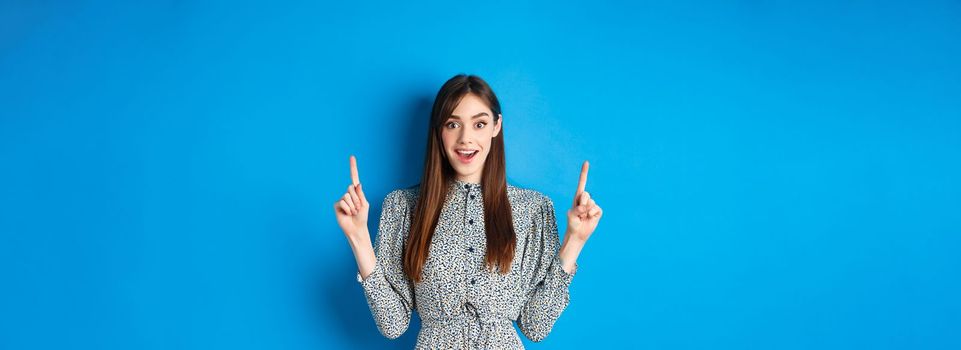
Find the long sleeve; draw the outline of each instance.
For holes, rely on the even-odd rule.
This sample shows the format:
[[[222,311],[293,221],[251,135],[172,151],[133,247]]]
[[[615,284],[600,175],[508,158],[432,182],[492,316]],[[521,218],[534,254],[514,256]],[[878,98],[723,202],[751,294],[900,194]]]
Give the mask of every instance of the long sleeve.
[[[569,274],[564,271],[558,254],[560,242],[553,202],[549,197],[543,196],[538,209],[534,210],[534,231],[528,244],[531,244],[523,258],[534,263],[535,267],[529,279],[527,298],[522,307],[518,320],[518,326],[525,336],[535,342],[541,341],[548,335],[559,316],[569,303],[569,287],[576,269]]]
[[[375,247],[376,262],[372,273],[360,281],[375,322],[382,335],[393,340],[403,334],[408,328],[414,303],[412,284],[402,270],[402,256],[409,226],[410,205],[401,190],[394,190],[385,198],[379,224]]]

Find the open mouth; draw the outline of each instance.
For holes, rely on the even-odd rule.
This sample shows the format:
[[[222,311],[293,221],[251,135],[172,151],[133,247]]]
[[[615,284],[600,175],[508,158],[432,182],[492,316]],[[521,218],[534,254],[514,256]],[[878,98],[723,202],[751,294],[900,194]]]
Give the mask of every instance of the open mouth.
[[[456,153],[458,158],[461,162],[466,164],[471,162],[472,160],[479,152],[478,150],[473,150],[459,149],[454,152]]]

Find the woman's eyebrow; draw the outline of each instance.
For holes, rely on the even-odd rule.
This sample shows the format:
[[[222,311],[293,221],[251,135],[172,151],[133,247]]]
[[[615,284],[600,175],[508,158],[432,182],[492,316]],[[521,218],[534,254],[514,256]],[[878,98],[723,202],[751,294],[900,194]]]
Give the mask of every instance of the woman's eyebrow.
[[[484,116],[489,116],[488,113],[484,112],[481,112],[471,117],[470,119],[472,119]],[[461,118],[461,117],[457,115],[453,115],[450,117],[455,118]]]

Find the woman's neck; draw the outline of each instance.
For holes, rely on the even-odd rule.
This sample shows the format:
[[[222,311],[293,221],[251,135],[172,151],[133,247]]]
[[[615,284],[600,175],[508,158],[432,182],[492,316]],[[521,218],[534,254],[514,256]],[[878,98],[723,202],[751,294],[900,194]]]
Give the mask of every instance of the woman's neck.
[[[468,175],[466,176],[458,175],[454,177],[457,180],[463,182],[478,184],[481,182],[481,176],[479,175]]]

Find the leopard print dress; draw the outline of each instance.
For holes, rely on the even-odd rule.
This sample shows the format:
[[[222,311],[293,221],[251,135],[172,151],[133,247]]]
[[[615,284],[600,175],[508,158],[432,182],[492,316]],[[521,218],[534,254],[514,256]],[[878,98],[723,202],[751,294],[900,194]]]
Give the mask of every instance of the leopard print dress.
[[[536,342],[545,338],[569,302],[569,287],[577,267],[569,274],[563,270],[558,253],[560,244],[553,202],[550,198],[536,191],[508,185],[507,189],[516,235],[515,255],[508,274],[500,274],[485,267],[486,238],[481,184],[453,180],[441,212],[422,273],[422,281],[414,284],[402,271],[402,257],[419,188],[415,186],[390,192],[384,200],[375,246],[376,263],[373,272],[364,279],[357,275],[377,327],[388,338],[397,338],[407,330],[412,313],[415,308],[422,321],[416,344],[416,349],[524,349],[523,345],[514,327],[514,321],[526,337]]]

